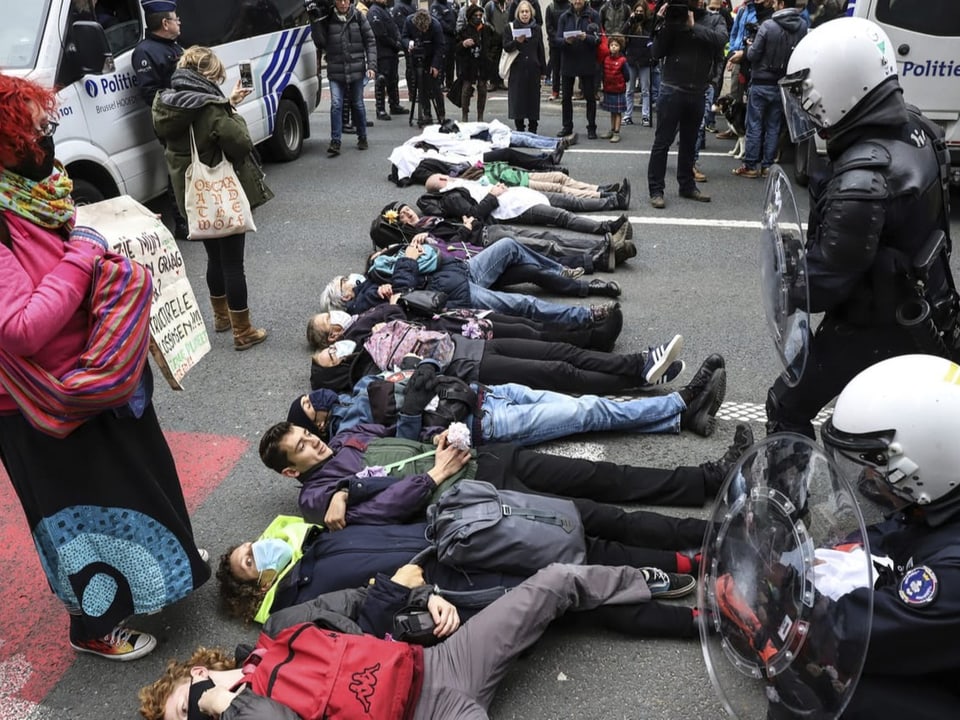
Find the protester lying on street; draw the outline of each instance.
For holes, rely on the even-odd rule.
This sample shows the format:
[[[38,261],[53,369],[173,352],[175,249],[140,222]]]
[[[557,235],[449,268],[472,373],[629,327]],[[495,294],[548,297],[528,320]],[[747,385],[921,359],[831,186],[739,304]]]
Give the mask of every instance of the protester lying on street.
[[[533,339],[493,338],[492,324],[470,317],[457,328],[455,322],[429,323],[435,327],[452,327],[452,332],[425,327],[416,316],[410,321],[402,308],[389,306],[390,314],[382,313],[378,307],[346,322],[358,330],[350,336],[367,351],[379,371],[389,371],[399,366],[410,357],[429,358],[437,361],[439,373],[470,382],[493,384],[519,382],[535,389],[602,394],[613,394],[646,389],[675,380],[684,371],[685,365],[679,358],[683,346],[683,337],[677,334],[668,342],[641,352],[623,355],[582,349],[564,342],[547,342]],[[333,367],[343,362],[337,347],[321,345],[325,336],[319,328],[330,327],[330,313],[320,313],[312,318],[308,326],[308,339],[318,347],[317,365]]]
[[[623,567],[551,565],[509,592],[461,627],[451,638],[433,648],[361,636],[362,628],[353,619],[358,599],[347,594],[326,605],[318,602],[285,610],[269,620],[252,653],[234,653],[240,660],[240,668],[225,651],[199,648],[186,663],[171,662],[159,680],[140,690],[141,714],[148,720],[179,720],[207,715],[233,720],[290,720],[313,717],[417,718],[447,720],[485,717],[497,687],[511,662],[539,639],[551,621],[567,611],[590,610],[604,604],[628,607],[658,597],[669,585],[654,580],[648,585],[643,569]],[[296,679],[310,677],[307,685]],[[295,621],[288,626],[286,614]]]
[[[568,174],[556,170],[548,172],[538,171],[529,171],[514,167],[505,162],[480,163],[459,172],[456,177],[467,180],[484,180],[491,185],[501,182],[509,187],[528,187],[546,193],[557,193],[586,198],[597,198],[612,196],[629,199],[630,193],[629,179],[625,178],[619,182],[604,184],[589,183],[571,178]]]
[[[507,236],[537,252],[565,264],[561,258],[580,257],[586,275],[596,271],[613,271],[615,266],[636,255],[637,248],[628,238],[633,230],[629,222],[616,222],[616,231],[605,233],[602,238],[594,234],[572,230],[545,231],[532,229],[528,226],[486,223],[474,216],[466,215],[458,219],[450,219],[437,215],[421,215],[409,205],[401,202],[394,202],[387,205],[371,226],[371,237],[379,247],[411,239],[419,232],[428,232],[433,244],[441,248],[445,245],[452,253],[462,242],[485,247]]]
[[[397,255],[388,278],[373,269],[366,275],[336,275],[325,287],[320,296],[320,308],[325,311],[335,309],[357,314],[384,302],[398,302],[398,297],[418,289],[445,293],[445,308],[482,308],[547,321],[583,326],[588,326],[619,311],[619,305],[613,304],[587,307],[564,305],[521,294],[509,293],[491,289],[508,269],[516,266],[540,264],[543,269],[551,268],[558,277],[564,268],[546,258],[539,260],[520,244],[506,237],[481,253],[465,261],[441,256],[434,249],[419,242],[411,242],[401,255]]]
[[[220,607],[232,618],[263,623],[275,613],[312,600],[328,603],[324,595],[359,588],[358,596],[365,633],[381,635],[403,625],[397,617],[415,608],[432,611],[430,593],[454,605],[461,624],[531,575],[451,566],[438,561],[435,552],[425,552],[431,545],[424,537],[428,526],[423,522],[395,525],[350,525],[335,533],[292,516],[278,516],[256,541],[231,546],[221,558],[218,572]],[[629,635],[689,638],[695,627],[692,607],[677,608],[652,602],[649,608],[638,608],[641,622],[630,622],[614,628]],[[647,556],[670,567],[681,565],[697,572],[697,558],[664,550],[632,548],[626,550],[635,562]],[[648,567],[648,577],[669,580],[670,597],[678,597],[694,588],[693,578],[686,574],[668,573],[660,568]],[[416,572],[431,587],[411,605],[409,593],[402,591],[394,577],[407,572]],[[584,564],[596,565],[610,544],[595,538],[587,538],[587,553]],[[448,635],[433,634],[429,639],[442,639]]]
[[[464,163],[475,164],[479,162],[505,162],[512,166],[533,171],[565,171],[560,165],[563,153],[560,149],[549,152],[528,153],[512,148],[489,149],[489,145],[480,141],[469,141],[478,144],[463,148],[463,152],[442,151],[426,142],[422,142],[415,145],[403,145],[395,147],[389,157],[392,167],[387,179],[402,187],[412,184],[423,184],[428,175],[435,172],[446,172],[450,166]]]
[[[308,321],[307,338],[312,349],[310,382],[311,389],[328,388],[339,392],[349,392],[361,378],[380,371],[362,344],[377,323],[407,318],[407,313],[396,304],[380,304],[356,318],[342,311],[316,314]],[[618,309],[591,326],[577,327],[545,323],[484,310],[461,309],[447,310],[420,319],[428,329],[471,335],[492,333],[494,338],[513,338],[567,343],[576,346],[607,352],[612,349],[622,327],[622,315]]]
[[[427,142],[443,150],[450,149],[456,151],[462,147],[471,147],[466,143],[485,142],[492,148],[519,147],[545,150],[564,149],[577,143],[577,136],[571,136],[566,138],[542,135],[513,129],[495,119],[489,122],[457,122],[449,121],[444,124],[427,126],[423,128],[420,135],[409,138],[404,144],[415,145],[421,142]]]

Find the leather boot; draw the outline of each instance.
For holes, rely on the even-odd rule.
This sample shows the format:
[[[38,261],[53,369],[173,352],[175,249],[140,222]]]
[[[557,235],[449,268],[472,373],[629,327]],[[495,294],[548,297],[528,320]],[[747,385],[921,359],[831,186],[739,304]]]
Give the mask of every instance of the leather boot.
[[[462,122],[468,122],[468,114],[470,102],[474,91],[473,85],[469,83],[464,83],[461,94],[461,100]]]
[[[229,314],[229,310],[226,296],[211,296],[210,299],[214,314],[214,328],[217,333],[230,330],[232,326]]]
[[[484,122],[484,115],[487,93],[486,83],[482,81],[478,82],[477,99],[477,122]]]
[[[235,350],[242,351],[254,346],[264,341],[268,335],[265,329],[252,327],[250,321],[249,309],[242,310],[229,310],[230,321],[233,331]]]

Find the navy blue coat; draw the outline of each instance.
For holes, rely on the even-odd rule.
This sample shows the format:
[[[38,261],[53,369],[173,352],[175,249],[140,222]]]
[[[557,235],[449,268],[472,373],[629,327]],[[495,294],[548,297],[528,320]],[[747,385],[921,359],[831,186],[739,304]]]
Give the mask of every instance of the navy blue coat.
[[[554,39],[560,51],[562,76],[572,76],[593,75],[597,64],[596,53],[600,38],[600,21],[599,14],[591,8],[585,6],[578,16],[572,7],[560,15],[557,24],[557,31]],[[580,31],[586,33],[585,39],[567,43],[564,39],[564,32]]]

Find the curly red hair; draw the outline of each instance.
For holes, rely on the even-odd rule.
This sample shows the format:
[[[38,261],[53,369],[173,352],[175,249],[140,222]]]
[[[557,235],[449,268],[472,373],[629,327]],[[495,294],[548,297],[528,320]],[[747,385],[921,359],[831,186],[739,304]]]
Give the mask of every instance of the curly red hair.
[[[27,153],[32,153],[36,162],[42,159],[41,149],[37,146],[37,133],[34,127],[33,119],[36,107],[40,108],[45,114],[51,115],[55,112],[57,105],[56,95],[52,89],[45,88],[34,82],[16,77],[0,74],[0,167],[4,168],[17,165],[26,157]]]

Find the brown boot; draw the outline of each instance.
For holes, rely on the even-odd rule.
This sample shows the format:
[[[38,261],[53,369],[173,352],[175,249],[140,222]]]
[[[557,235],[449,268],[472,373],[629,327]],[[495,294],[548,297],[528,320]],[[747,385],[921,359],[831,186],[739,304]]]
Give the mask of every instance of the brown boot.
[[[254,346],[264,341],[267,336],[267,330],[260,328],[255,328],[251,326],[249,314],[249,309],[239,310],[240,311],[230,310],[229,312],[230,320],[233,331],[235,350],[242,351]]]
[[[227,300],[226,296],[211,296],[210,299],[214,314],[214,328],[216,333],[228,331],[232,327],[228,310]]]

